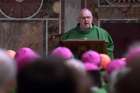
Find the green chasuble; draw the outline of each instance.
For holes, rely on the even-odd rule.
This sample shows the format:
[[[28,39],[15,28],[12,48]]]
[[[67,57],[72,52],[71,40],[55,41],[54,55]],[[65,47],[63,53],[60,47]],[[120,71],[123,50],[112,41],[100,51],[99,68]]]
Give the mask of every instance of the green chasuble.
[[[111,37],[108,32],[101,28],[95,25],[90,29],[86,31],[82,31],[79,26],[78,24],[76,27],[67,32],[63,34],[61,38],[62,40],[75,39],[91,40],[105,40],[103,41],[107,42],[107,48],[108,54],[112,59],[113,57],[113,51],[114,47],[112,38]]]

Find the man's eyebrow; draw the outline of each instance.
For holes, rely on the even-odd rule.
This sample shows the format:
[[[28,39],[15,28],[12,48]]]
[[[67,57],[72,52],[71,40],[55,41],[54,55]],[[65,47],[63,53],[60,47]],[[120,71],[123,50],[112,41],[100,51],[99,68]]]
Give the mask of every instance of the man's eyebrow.
[[[82,16],[79,18],[84,18],[91,17],[93,16]]]

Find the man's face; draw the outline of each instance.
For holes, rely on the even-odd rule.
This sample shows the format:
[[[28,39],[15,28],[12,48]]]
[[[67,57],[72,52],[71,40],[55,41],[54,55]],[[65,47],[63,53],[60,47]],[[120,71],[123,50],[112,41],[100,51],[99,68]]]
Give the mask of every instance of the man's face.
[[[80,27],[84,29],[88,29],[88,28],[92,27],[93,18],[92,13],[88,10],[83,10],[82,12],[81,10],[80,17]]]

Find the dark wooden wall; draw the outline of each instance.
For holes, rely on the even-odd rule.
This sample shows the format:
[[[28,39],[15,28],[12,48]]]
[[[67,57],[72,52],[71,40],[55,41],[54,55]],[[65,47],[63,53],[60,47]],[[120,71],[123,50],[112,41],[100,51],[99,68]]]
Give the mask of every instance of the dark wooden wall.
[[[59,40],[59,36],[63,33],[65,29],[72,28],[68,26],[74,25],[73,24],[74,20],[72,22],[72,17],[67,16],[67,15],[71,15],[75,16],[77,14],[72,14],[80,10],[80,7],[82,8],[86,7],[92,10],[93,13],[95,17],[94,21],[96,25],[102,26],[105,29],[110,33],[114,41],[115,46],[115,50],[114,51],[115,57],[120,57],[124,55],[127,50],[127,49],[131,43],[135,42],[140,40],[140,4],[139,0],[133,0],[134,2],[127,2],[132,0],[124,0],[122,5],[122,2],[116,2],[122,0],[108,0],[112,2],[109,4],[104,0],[78,0],[73,4],[75,0],[0,0],[0,9],[3,11],[0,11],[0,47],[8,49],[11,49],[16,50],[21,47],[30,47],[32,48],[41,54],[43,53],[46,54],[50,51],[55,47],[57,46]],[[73,7],[76,7],[77,9],[72,11]],[[39,9],[40,5],[41,5],[43,6]],[[65,23],[69,21],[69,24]],[[43,1],[42,5],[41,2],[41,1]],[[77,5],[81,5],[81,6],[77,6]],[[39,10],[38,12],[37,13],[38,8]]]

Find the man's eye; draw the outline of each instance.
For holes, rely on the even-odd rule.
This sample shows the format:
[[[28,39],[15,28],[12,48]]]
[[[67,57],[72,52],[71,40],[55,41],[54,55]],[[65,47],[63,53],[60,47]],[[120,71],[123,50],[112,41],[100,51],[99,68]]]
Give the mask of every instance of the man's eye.
[[[80,17],[83,19],[88,19],[92,17],[88,16],[86,17]]]
[[[89,15],[87,18],[91,18]]]

